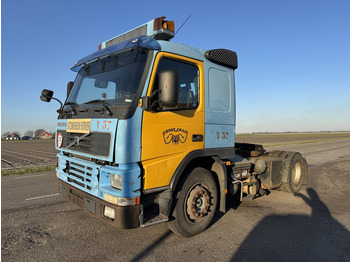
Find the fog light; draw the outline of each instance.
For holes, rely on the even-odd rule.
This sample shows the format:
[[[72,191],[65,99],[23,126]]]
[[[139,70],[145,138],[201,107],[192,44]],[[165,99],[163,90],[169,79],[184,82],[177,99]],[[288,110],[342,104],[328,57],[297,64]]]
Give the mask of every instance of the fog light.
[[[117,189],[122,190],[122,177],[119,175],[114,174],[110,174],[110,180],[111,186]]]
[[[115,210],[107,206],[105,206],[104,209],[104,216],[110,219],[114,220],[115,218]]]

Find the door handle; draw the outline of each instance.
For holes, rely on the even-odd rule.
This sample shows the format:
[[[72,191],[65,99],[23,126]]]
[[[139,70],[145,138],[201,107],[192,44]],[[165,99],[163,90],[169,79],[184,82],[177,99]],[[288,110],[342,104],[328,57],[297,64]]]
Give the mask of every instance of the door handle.
[[[199,134],[193,134],[192,137],[192,142],[202,142],[203,140],[203,135]]]

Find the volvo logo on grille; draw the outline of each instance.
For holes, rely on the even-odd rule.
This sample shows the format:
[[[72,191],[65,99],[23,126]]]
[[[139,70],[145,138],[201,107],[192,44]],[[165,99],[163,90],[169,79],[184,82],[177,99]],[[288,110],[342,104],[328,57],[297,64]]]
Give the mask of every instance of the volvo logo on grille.
[[[80,141],[84,139],[86,137],[90,135],[91,134],[85,134],[83,135],[79,137],[80,136],[75,136],[74,139],[74,141],[69,144],[66,148],[67,149],[73,146],[78,146],[80,145]]]
[[[75,146],[79,146],[80,137],[79,136],[75,136],[74,139],[74,144]]]

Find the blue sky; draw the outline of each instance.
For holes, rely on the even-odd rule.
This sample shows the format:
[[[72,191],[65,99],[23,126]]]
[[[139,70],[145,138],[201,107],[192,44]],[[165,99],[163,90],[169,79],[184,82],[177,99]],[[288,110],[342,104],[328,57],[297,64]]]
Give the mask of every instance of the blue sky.
[[[98,0],[54,1],[48,0],[18,1],[2,0],[1,11],[1,133],[8,131],[24,131],[42,128],[53,132],[55,128],[57,102],[45,103],[40,101],[39,97],[42,89],[49,89],[54,91],[57,98],[64,100],[66,92],[66,83],[75,79],[75,73],[69,70],[77,60],[95,51],[101,42],[160,16],[166,16],[170,20],[174,20],[176,29],[191,15],[189,20],[176,36],[173,41],[199,47],[204,49],[225,48],[237,51],[239,67],[236,71],[237,117],[237,132],[294,131],[350,130],[350,0],[287,0],[281,1],[277,0],[183,1],[110,1]]]

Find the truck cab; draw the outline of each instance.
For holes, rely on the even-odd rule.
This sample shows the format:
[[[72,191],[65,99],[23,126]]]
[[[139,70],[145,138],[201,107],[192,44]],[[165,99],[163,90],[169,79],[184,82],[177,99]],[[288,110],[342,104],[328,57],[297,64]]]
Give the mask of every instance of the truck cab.
[[[245,191],[243,182],[232,182],[238,180],[231,174],[237,161],[241,175],[252,171],[253,163],[245,158],[236,154],[235,141],[235,89],[234,72],[237,67],[237,56],[235,52],[225,49],[204,50],[170,41],[174,34],[174,22],[160,17],[123,34],[101,43],[98,51],[76,62],[72,68],[77,74],[76,79],[67,85],[67,98],[59,110],[56,133],[57,165],[58,190],[65,197],[90,213],[118,227],[133,228],[168,221],[169,226],[174,232],[187,237],[200,233],[208,227],[217,209],[226,213],[226,196],[231,184],[238,184],[239,188],[232,186],[234,194]],[[53,98],[53,91],[43,90],[41,100],[48,102]],[[300,167],[305,174],[305,160]],[[270,188],[281,186],[281,180]],[[301,174],[297,184],[306,176]]]

